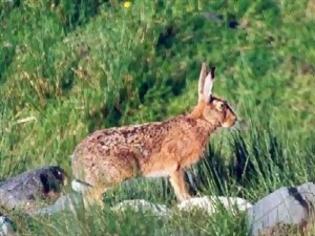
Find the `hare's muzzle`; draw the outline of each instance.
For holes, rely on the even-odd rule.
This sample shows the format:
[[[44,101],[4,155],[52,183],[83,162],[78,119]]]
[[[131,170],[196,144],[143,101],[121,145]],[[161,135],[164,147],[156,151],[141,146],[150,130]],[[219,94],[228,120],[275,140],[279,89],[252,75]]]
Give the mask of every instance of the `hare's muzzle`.
[[[234,112],[230,109],[229,108],[226,112],[226,114],[223,124],[222,122],[222,127],[229,128],[233,126],[235,126],[233,125],[237,122],[237,118]]]

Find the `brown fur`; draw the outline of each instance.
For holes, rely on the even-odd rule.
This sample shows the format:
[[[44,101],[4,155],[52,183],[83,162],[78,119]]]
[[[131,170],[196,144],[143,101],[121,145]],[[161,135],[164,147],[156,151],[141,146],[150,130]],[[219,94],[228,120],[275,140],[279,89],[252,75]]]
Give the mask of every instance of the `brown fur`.
[[[72,162],[73,173],[74,177],[93,186],[87,194],[88,199],[100,200],[104,191],[108,188],[118,183],[136,176],[158,177],[159,176],[169,176],[176,195],[179,201],[189,198],[189,196],[184,178],[184,169],[199,161],[202,157],[210,135],[213,131],[220,127],[230,127],[236,122],[236,116],[226,102],[216,97],[211,97],[211,101],[206,101],[199,99],[198,103],[190,114],[177,116],[166,121],[115,128],[104,129],[95,132],[82,141],[75,149]]]

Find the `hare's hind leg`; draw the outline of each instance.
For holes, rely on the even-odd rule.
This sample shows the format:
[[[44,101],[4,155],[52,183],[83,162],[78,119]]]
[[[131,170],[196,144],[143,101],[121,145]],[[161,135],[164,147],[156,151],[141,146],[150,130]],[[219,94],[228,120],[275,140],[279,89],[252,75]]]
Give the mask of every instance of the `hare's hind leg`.
[[[87,191],[86,191],[83,196],[85,206],[90,206],[95,204],[101,206],[102,208],[104,204],[103,201],[103,195],[106,191],[107,189],[105,186],[101,185],[96,185],[92,187]]]
[[[84,203],[85,206],[89,206],[95,204],[97,204],[101,206],[103,205],[103,195],[107,188],[102,185],[93,185],[89,184],[86,182],[76,179],[72,181],[72,189],[77,192],[81,193],[83,197]]]
[[[103,175],[103,177],[101,178],[98,177],[101,176],[100,172],[86,181],[92,184],[87,191],[84,192],[84,201],[86,205],[91,205],[96,204],[102,206],[103,206],[103,196],[105,192],[109,189],[122,182],[130,176],[131,176],[131,174],[125,173],[125,171],[118,168],[110,168],[112,169],[102,170],[103,173],[106,172],[106,176]],[[116,167],[113,164],[112,167]]]
[[[100,156],[94,155],[88,156],[84,156],[83,160],[76,165],[73,165],[73,169],[74,177],[83,181],[84,182],[89,184],[89,188],[83,193],[84,201],[88,206],[95,203],[103,205],[103,195],[107,189],[111,188],[129,178],[135,175],[135,170],[137,170],[135,167],[133,158],[128,158],[122,154],[121,155],[109,156]],[[81,169],[85,171],[79,172],[77,171]]]
[[[184,177],[184,170],[180,169],[178,170],[177,170],[170,175],[170,182],[174,190],[175,194],[177,198],[180,202],[185,200],[191,198],[191,197],[187,189],[187,186]]]

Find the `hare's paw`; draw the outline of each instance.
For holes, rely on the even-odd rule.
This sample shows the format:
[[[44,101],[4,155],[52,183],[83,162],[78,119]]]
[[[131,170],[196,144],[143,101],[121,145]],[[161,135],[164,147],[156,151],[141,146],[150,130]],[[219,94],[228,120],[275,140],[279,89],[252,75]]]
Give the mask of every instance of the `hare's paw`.
[[[103,200],[103,195],[106,190],[103,186],[98,186],[100,187],[93,187],[87,191],[84,195],[84,204],[87,208],[94,205],[100,206],[102,209],[104,205]]]

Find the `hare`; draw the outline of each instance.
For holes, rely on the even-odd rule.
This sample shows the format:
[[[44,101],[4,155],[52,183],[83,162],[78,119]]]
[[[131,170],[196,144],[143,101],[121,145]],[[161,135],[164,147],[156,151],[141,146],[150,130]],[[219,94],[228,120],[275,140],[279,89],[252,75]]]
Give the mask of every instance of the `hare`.
[[[72,169],[75,180],[71,183],[74,190],[83,192],[87,200],[98,201],[102,202],[102,194],[109,188],[130,178],[139,176],[152,177],[163,177],[168,176],[178,201],[182,201],[190,198],[184,178],[184,169],[197,162],[202,158],[207,145],[210,134],[220,127],[231,127],[235,124],[237,117],[226,101],[212,95],[212,90],[214,78],[214,68],[209,69],[207,65],[203,63],[201,69],[198,90],[199,96],[197,105],[193,109],[191,113],[177,116],[166,121],[99,130],[93,133],[82,141],[75,149],[72,158]]]

